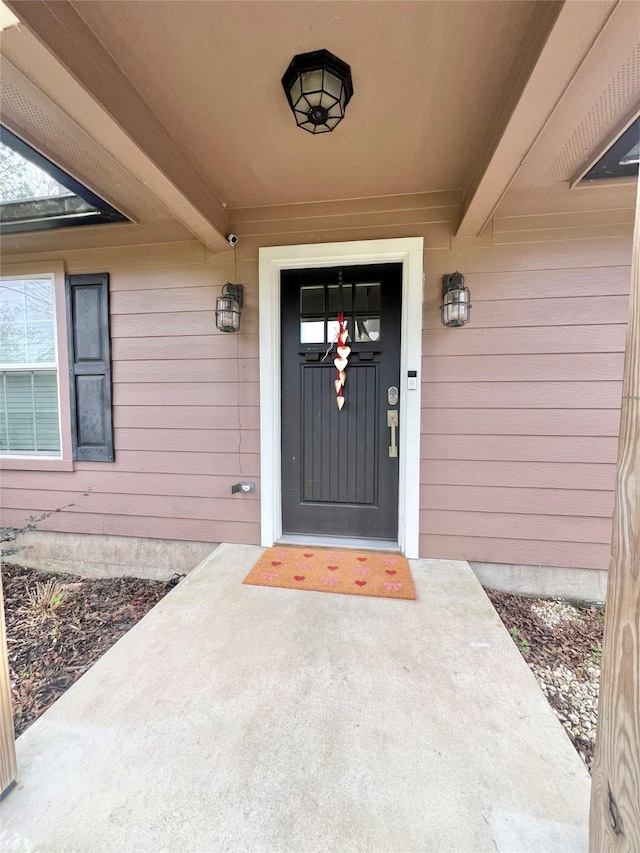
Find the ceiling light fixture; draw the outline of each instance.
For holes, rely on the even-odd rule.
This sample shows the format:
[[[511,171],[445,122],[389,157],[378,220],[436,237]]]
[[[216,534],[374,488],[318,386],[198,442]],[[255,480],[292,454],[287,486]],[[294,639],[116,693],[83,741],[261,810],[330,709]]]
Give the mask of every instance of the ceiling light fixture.
[[[350,66],[325,49],[294,56],[282,79],[282,84],[298,126],[313,134],[331,132],[344,117],[346,107],[353,94],[353,89]]]

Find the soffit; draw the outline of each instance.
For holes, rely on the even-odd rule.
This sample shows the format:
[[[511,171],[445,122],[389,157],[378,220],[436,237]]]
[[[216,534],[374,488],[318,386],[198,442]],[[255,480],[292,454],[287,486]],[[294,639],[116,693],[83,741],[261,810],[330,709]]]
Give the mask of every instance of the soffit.
[[[168,211],[161,205],[118,163],[15,67],[5,55],[2,61],[2,75],[0,81],[0,96],[2,104],[2,122],[11,130],[86,186],[137,223],[171,219]],[[6,52],[20,50],[23,34],[16,28],[3,33],[3,47]]]
[[[72,4],[151,108],[229,207],[240,207],[377,196],[464,187],[469,178],[486,129],[499,108],[537,6],[534,2],[372,2],[181,2],[105,2],[95,0]],[[334,133],[314,137],[296,128],[279,81],[293,54],[325,47],[351,64],[355,91],[344,121]]]
[[[512,189],[554,187],[572,181],[608,148],[615,135],[624,128],[640,108],[640,4],[635,2],[622,2],[617,5],[569,84],[552,115],[546,124],[513,181]]]

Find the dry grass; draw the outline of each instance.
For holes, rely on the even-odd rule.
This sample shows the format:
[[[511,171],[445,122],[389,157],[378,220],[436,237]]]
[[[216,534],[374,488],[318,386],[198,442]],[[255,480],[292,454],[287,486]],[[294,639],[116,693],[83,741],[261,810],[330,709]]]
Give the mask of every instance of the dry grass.
[[[25,616],[34,620],[43,621],[56,615],[56,611],[66,600],[68,593],[64,585],[53,578],[45,582],[38,583],[32,588],[27,588],[24,606]]]

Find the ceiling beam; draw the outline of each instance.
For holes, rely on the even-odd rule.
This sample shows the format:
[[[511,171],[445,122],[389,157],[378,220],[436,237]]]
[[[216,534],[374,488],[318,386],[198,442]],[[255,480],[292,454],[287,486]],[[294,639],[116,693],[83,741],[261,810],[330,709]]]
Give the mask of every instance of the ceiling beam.
[[[210,186],[174,137],[159,120],[68,0],[49,3],[44,0],[7,0],[7,4],[34,38],[29,51],[21,51],[7,57],[17,68],[81,127],[93,139],[115,159],[207,247],[214,252],[229,250],[227,240],[227,210],[214,188]]]
[[[603,0],[599,2],[581,2],[566,0],[567,2],[542,4],[535,10],[518,59],[518,65],[507,84],[508,91],[501,108],[493,117],[485,137],[482,156],[463,202],[463,213],[455,236],[475,237],[481,234],[543,129],[583,60],[617,4],[616,0]]]

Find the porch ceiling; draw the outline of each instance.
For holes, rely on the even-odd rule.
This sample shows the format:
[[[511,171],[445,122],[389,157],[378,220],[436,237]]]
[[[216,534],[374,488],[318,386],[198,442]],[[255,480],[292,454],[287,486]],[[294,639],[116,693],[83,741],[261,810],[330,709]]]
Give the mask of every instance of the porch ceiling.
[[[546,23],[551,5],[532,2],[302,2],[73,2],[73,6],[175,140],[229,207],[238,207],[396,194],[465,187],[480,151],[485,130],[503,106],[506,86],[526,43]],[[314,137],[296,128],[279,81],[293,54],[326,47],[352,65],[355,92],[345,120],[335,133]]]
[[[637,44],[638,4],[603,0],[568,2],[537,0],[425,0],[421,2],[353,0],[199,2],[171,0],[55,0],[5,0],[22,24],[3,32],[3,123],[137,223],[57,232],[2,237],[4,253],[196,238],[214,252],[227,250],[229,224],[252,212],[243,209],[448,191],[460,200],[457,234],[475,238],[492,218],[622,207],[631,204],[633,185],[599,186],[575,192],[568,188],[583,164],[596,156],[633,112],[640,96]],[[351,64],[355,91],[344,121],[333,133],[313,136],[296,128],[279,81],[293,54],[325,47]]]

